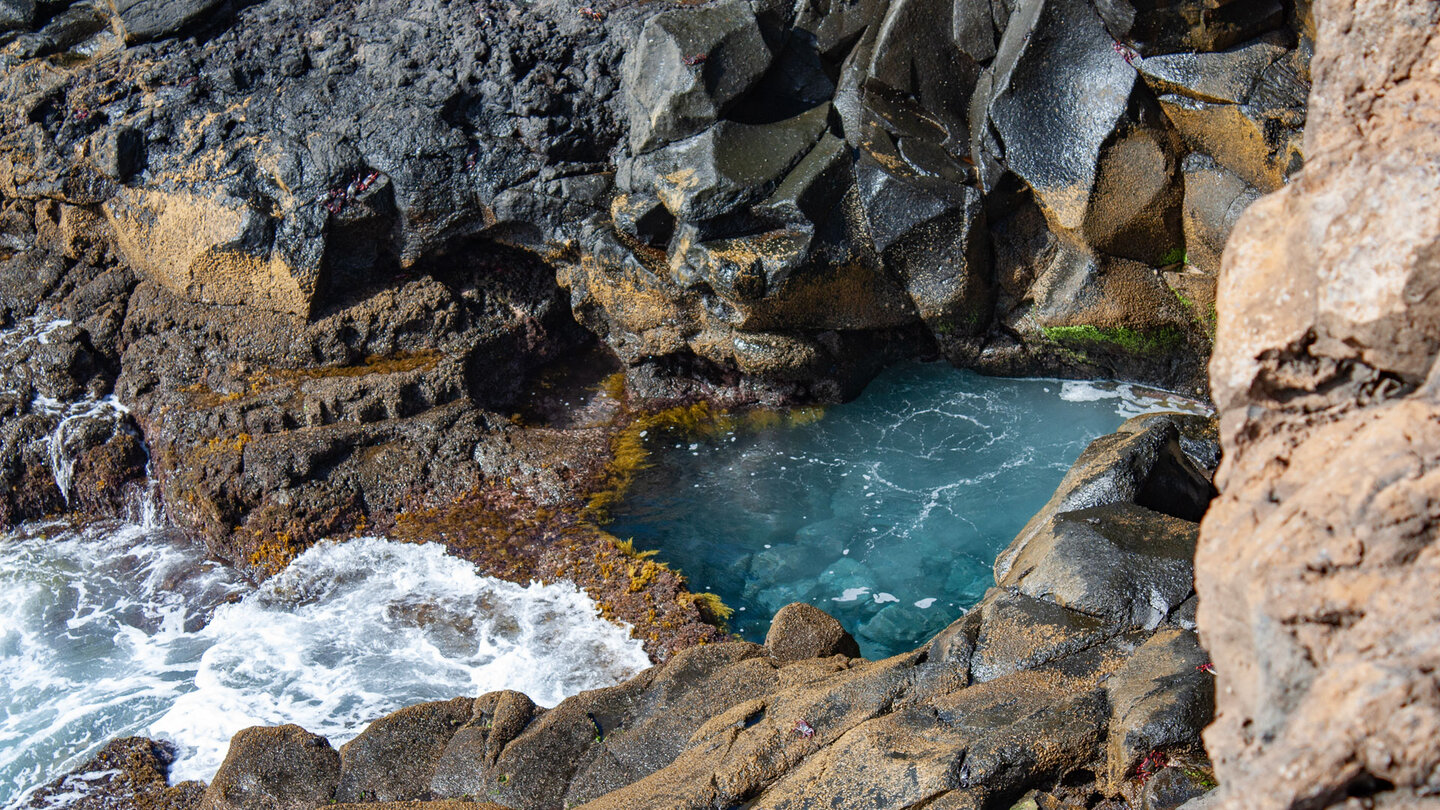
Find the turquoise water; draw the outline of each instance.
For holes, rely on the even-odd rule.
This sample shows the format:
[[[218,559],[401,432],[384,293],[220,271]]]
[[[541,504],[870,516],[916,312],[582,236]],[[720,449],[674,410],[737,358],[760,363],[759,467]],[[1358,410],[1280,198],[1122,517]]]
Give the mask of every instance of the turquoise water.
[[[810,602],[836,616],[857,639],[866,657],[883,657],[912,649],[975,603],[992,584],[993,559],[1050,496],[1068,468],[1090,441],[1117,428],[1125,418],[1149,411],[1199,410],[1193,402],[1130,385],[984,377],[938,364],[913,364],[886,371],[856,401],[828,409],[823,419],[805,426],[742,430],[704,439],[648,435],[656,463],[638,476],[608,529],[686,573],[694,590],[712,590],[736,611],[730,628],[748,640],[762,641],[774,611],[792,601]]]

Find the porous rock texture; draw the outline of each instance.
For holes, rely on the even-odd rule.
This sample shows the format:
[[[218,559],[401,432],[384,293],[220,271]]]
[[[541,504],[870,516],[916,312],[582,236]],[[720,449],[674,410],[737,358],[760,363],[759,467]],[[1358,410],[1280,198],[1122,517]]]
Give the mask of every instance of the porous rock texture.
[[[998,373],[1111,375],[1203,390],[1216,252],[1241,209],[1296,170],[1311,41],[1307,15],[1272,2],[1160,4],[1127,0],[853,0],[713,0],[707,3],[539,2],[146,0],[7,2],[0,13],[0,310],[17,346],[0,354],[0,521],[11,523],[68,509],[114,513],[149,461],[173,520],[207,538],[215,554],[267,574],[309,543],[463,496],[556,509],[583,497],[609,452],[611,414],[564,414],[563,429],[535,430],[524,398],[541,368],[600,339],[636,403],[833,401],[851,396],[889,359],[923,354]],[[491,561],[498,574],[530,574],[534,559]]]
[[[1322,0],[1315,8],[1319,31],[1306,142],[1309,165],[1286,189],[1258,201],[1240,221],[1225,254],[1219,293],[1220,323],[1211,371],[1225,454],[1217,479],[1221,494],[1204,520],[1197,562],[1201,635],[1219,670],[1218,717],[1205,736],[1230,808],[1317,808],[1354,802],[1376,807],[1429,807],[1440,792],[1440,666],[1437,535],[1440,450],[1440,316],[1440,174],[1440,5],[1412,0]]]
[[[792,604],[781,611],[764,645],[734,642],[694,646],[620,685],[579,694],[546,711],[515,691],[414,706],[375,721],[339,752],[338,800],[352,802],[430,802],[441,800],[489,801],[516,810],[686,808],[978,808],[1007,806],[1024,796],[1038,807],[1094,807],[1104,799],[1167,810],[1210,787],[1199,732],[1212,715],[1213,682],[1194,631],[1195,602],[1189,565],[1198,529],[1185,498],[1155,501],[1146,494],[1180,482],[1203,500],[1216,451],[1212,423],[1178,414],[1138,417],[1085,451],[1053,499],[997,565],[997,583],[973,610],[915,651],[875,662],[852,656],[854,640],[814,606]],[[225,783],[280,785],[249,742],[226,758]],[[305,796],[335,791],[335,776],[327,770],[297,791]]]

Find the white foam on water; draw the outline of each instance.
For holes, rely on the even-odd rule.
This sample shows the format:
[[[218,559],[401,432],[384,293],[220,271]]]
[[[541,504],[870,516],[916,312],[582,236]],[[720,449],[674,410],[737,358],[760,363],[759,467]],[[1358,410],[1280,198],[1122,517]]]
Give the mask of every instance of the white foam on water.
[[[1209,416],[1214,413],[1201,402],[1175,393],[1132,384],[1107,381],[1062,381],[1059,396],[1062,401],[1079,403],[1115,400],[1115,413],[1126,419],[1149,413],[1170,412],[1182,412]]]
[[[111,524],[75,531],[59,523],[29,525],[0,539],[0,707],[0,804],[20,804],[27,792],[81,763],[111,737],[133,733],[164,712],[187,687],[193,669],[187,649],[189,633],[202,625],[208,609],[244,589],[236,574],[203,561],[203,556],[186,542],[130,524]]]
[[[213,777],[233,733],[250,724],[296,723],[342,744],[378,716],[408,704],[506,688],[524,691],[544,706],[582,690],[612,685],[648,666],[649,660],[627,629],[603,620],[590,598],[568,583],[521,586],[482,576],[467,562],[447,556],[439,546],[401,544],[374,537],[314,547],[257,590],[223,567],[205,562],[201,551],[152,525],[116,524],[73,531],[60,524],[35,525],[0,539],[0,718],[0,806],[18,807],[35,788],[76,767],[112,737],[136,733],[174,741],[182,754],[170,773],[173,780]],[[158,522],[159,509],[151,499],[136,505],[136,514]],[[83,796],[85,780],[71,780],[65,795]]]
[[[62,417],[48,437],[49,455],[54,481],[67,505],[69,504],[76,458],[67,444],[73,426],[83,419],[100,419],[117,420],[131,412],[112,395],[98,399],[87,397],[65,406],[60,406],[52,399],[37,396],[36,401],[44,399],[47,412]]]
[[[148,729],[151,735],[176,741],[183,754],[172,770],[172,779],[210,778],[220,763],[231,736],[244,727],[294,722],[341,745],[371,721],[406,704],[508,688],[520,690],[545,707],[581,690],[613,685],[651,665],[639,642],[631,639],[626,628],[601,620],[592,600],[570,583],[518,585],[479,575],[471,564],[445,554],[440,546],[401,544],[373,537],[314,547],[238,604],[222,606],[199,636],[208,645],[195,678],[195,687]]]

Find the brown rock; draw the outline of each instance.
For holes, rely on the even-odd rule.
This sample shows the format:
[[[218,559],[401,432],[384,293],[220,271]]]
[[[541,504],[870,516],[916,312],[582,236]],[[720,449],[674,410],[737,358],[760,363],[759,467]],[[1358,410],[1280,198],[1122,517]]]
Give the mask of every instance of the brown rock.
[[[328,806],[328,810],[511,810],[511,808],[489,802],[477,802],[453,799],[423,801],[418,800],[386,802],[369,802],[361,804],[341,803]]]
[[[90,760],[32,794],[26,807],[44,809],[60,805],[77,810],[107,810],[124,807],[145,808],[149,810],[191,810],[197,806],[205,789],[203,783],[188,781],[172,786],[167,783],[167,773],[175,753],[168,744],[137,737],[128,737],[112,740]]]
[[[838,654],[853,658],[860,656],[858,645],[838,621],[820,609],[806,603],[792,603],[781,608],[774,616],[765,640],[765,646],[771,657],[781,662],[789,662]]]
[[[1204,735],[1230,808],[1324,807],[1354,800],[1404,807],[1440,790],[1440,692],[1433,674],[1440,664],[1434,629],[1440,620],[1434,585],[1440,569],[1436,548],[1440,399],[1435,360],[1440,344],[1440,274],[1440,177],[1440,8],[1420,0],[1334,0],[1316,5],[1319,28],[1306,142],[1311,161],[1302,176],[1249,209],[1227,246],[1219,286],[1220,323],[1211,371],[1226,458],[1215,478],[1221,493],[1203,523],[1197,558],[1200,630],[1217,667],[1217,721]]]
[[[405,708],[374,721],[357,737],[340,748],[341,774],[335,797],[340,802],[367,801],[388,802],[423,798],[428,794],[431,777],[436,763],[456,730],[470,718],[474,701],[469,698],[457,698],[449,701],[419,704]]]
[[[1118,787],[1150,752],[1162,752],[1169,757],[1187,754],[1193,757],[1204,758],[1199,732],[1214,712],[1213,676],[1197,668],[1208,661],[1193,632],[1176,629],[1166,629],[1158,632],[1139,647],[1125,664],[1106,684],[1112,716],[1108,732],[1108,777],[1113,787]]]
[[[250,727],[239,732],[233,737],[226,757],[204,794],[198,810],[311,810],[332,800],[339,782],[341,766],[340,757],[325,738],[311,733],[294,724],[275,727]]]
[[[271,245],[262,246],[270,221],[243,201],[217,193],[209,196],[187,192],[171,193],[127,188],[105,205],[107,219],[114,232],[117,245],[131,266],[174,292],[205,303],[247,306],[308,316],[313,305],[319,277],[319,250],[289,255]]]

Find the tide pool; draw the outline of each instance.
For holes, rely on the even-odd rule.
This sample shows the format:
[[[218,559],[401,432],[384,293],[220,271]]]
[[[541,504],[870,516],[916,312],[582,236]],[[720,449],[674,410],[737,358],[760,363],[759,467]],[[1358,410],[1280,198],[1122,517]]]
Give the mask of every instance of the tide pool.
[[[684,572],[694,590],[715,592],[734,610],[730,628],[748,640],[762,641],[773,613],[788,602],[809,602],[838,617],[872,659],[910,650],[971,607],[993,583],[993,558],[1044,503],[1086,445],[1136,414],[1170,410],[1205,412],[1191,400],[1126,384],[984,377],[940,364],[909,364],[884,372],[853,402],[828,409],[822,419],[802,426],[738,430],[700,438],[657,432],[648,438],[653,464],[638,474],[608,529]]]

